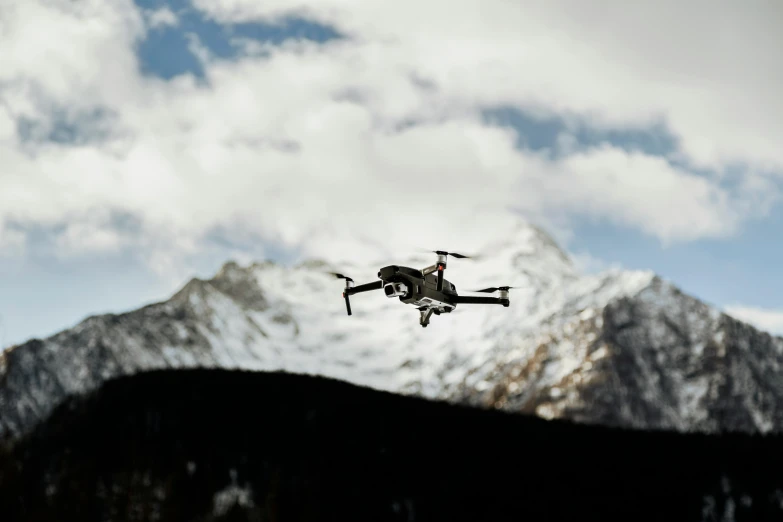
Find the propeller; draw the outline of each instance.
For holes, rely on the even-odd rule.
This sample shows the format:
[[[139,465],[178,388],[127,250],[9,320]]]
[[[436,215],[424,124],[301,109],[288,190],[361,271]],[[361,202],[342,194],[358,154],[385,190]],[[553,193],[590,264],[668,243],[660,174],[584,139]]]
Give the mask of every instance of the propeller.
[[[437,290],[441,291],[443,287],[443,271],[446,267],[446,263],[445,259],[448,255],[458,259],[474,259],[476,256],[470,256],[454,252],[449,252],[441,250],[432,251],[424,249],[417,249],[423,252],[430,252],[438,254],[437,283]]]
[[[467,255],[454,252],[450,252],[442,250],[437,250],[433,251],[425,248],[415,248],[416,251],[423,253],[435,253],[439,255],[450,256],[459,259],[465,258],[472,259],[477,259],[479,256],[471,255]]]
[[[478,292],[489,293],[500,292],[500,296],[499,298],[502,305],[507,307],[510,305],[509,296],[509,290],[513,288],[518,288],[520,287],[505,286],[500,287],[491,287],[483,289],[475,290],[468,290],[474,292]]]
[[[518,288],[520,287],[504,286],[502,287],[491,287],[483,289],[477,290],[469,290],[467,291],[473,292],[477,292],[492,293],[498,291],[503,291],[507,292],[510,289],[514,288]]]
[[[345,300],[347,315],[352,315],[351,307],[350,304],[349,295],[347,291],[353,285],[354,281],[353,279],[340,273],[332,272],[328,272],[338,278],[346,280],[346,284],[345,289],[347,290],[342,293]]]
[[[471,256],[469,256],[453,252],[439,251],[431,251],[433,252],[440,255],[444,255],[448,256],[449,255],[455,258],[461,259],[462,258],[471,258]]]
[[[338,278],[344,279],[347,281],[353,282],[353,279],[342,274],[334,272],[329,272],[330,274],[335,276]]]

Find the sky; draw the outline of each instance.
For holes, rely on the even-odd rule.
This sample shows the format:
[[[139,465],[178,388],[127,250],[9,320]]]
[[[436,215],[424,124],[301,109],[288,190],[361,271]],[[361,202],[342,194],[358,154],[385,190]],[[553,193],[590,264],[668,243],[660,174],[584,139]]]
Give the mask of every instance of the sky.
[[[475,250],[519,218],[547,229],[587,273],[614,267],[653,270],[688,293],[768,331],[783,334],[783,201],[783,116],[782,5],[761,0],[631,3],[618,1],[398,0],[285,0],[11,0],[0,3],[0,301],[0,347],[50,335],[93,314],[124,311],[167,298],[191,277],[210,277],[229,258],[245,263],[266,258],[289,264],[314,256],[337,262],[364,257],[400,255],[415,247]]]

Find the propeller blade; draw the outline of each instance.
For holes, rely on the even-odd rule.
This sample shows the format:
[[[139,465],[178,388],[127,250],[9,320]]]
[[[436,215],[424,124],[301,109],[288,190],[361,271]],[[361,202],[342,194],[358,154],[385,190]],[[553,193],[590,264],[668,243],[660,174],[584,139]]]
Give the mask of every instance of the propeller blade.
[[[483,289],[477,290],[469,290],[467,291],[475,292],[492,293],[500,290],[504,291],[508,291],[510,289],[514,288],[518,288],[520,287],[504,286],[502,287],[491,287]]]
[[[461,259],[462,258],[471,258],[471,256],[469,256],[453,252],[441,251],[431,251],[433,252],[440,255],[449,255],[455,258]]]
[[[449,252],[441,250],[432,251],[428,249],[416,247],[414,250],[418,252],[425,253],[435,253],[441,255],[447,255],[459,259],[467,258],[468,259],[480,259],[480,256],[476,255],[467,255],[454,252]]]
[[[349,281],[354,281],[353,279],[342,274],[334,272],[329,272],[330,274],[335,276],[338,278],[345,279]]]
[[[496,291],[499,289],[496,287],[489,287],[491,288],[472,290],[468,290],[472,292],[476,292],[491,293]]]

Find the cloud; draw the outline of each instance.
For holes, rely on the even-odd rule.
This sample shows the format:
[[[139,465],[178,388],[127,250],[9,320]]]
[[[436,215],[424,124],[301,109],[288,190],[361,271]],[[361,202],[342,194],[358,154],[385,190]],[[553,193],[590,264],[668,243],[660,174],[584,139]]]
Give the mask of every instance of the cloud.
[[[120,231],[105,224],[86,220],[68,223],[62,232],[57,236],[55,253],[58,257],[67,258],[81,255],[87,252],[91,254],[115,252],[125,245],[126,241]]]
[[[26,237],[23,232],[9,227],[4,227],[0,222],[0,258],[16,257],[24,253],[26,244]]]
[[[240,242],[253,237],[312,255],[355,258],[347,249],[372,256],[414,246],[475,249],[509,225],[511,207],[540,222],[561,224],[568,219],[598,219],[635,228],[667,242],[726,236],[769,205],[770,184],[760,175],[736,188],[727,189],[720,174],[694,175],[676,160],[606,145],[581,150],[563,137],[564,153],[556,156],[517,147],[518,136],[509,128],[493,125],[483,117],[487,108],[507,105],[568,118],[574,115],[605,126],[667,124],[683,141],[682,153],[689,161],[720,166],[727,157],[755,165],[777,165],[779,150],[765,147],[780,120],[763,115],[757,126],[729,129],[726,113],[715,105],[737,103],[737,81],[751,89],[753,77],[716,82],[707,95],[703,77],[725,69],[694,68],[694,80],[660,70],[654,50],[649,71],[641,54],[637,63],[599,40],[589,40],[581,28],[565,31],[571,20],[535,3],[526,12],[506,2],[487,1],[459,7],[435,1],[407,5],[323,1],[307,6],[295,3],[226,1],[195,4],[220,20],[276,19],[296,15],[335,26],[346,39],[259,44],[252,55],[226,60],[202,52],[206,83],[184,74],[168,81],[142,75],[133,47],[146,36],[142,16],[130,2],[28,2],[0,15],[12,30],[1,33],[0,44],[13,57],[0,74],[0,97],[11,110],[5,121],[0,111],[0,220],[60,229],[59,243],[65,253],[120,251],[134,246],[149,249],[148,261],[159,271],[171,271],[183,257],[198,255],[215,230]],[[42,138],[23,143],[11,131],[23,116],[54,128],[63,113],[74,121],[99,109],[112,118],[78,143],[55,143]],[[139,226],[120,234],[112,223],[94,217],[113,213],[134,216]],[[706,57],[686,46],[681,52],[693,66]],[[720,150],[698,146],[697,132],[712,137]],[[740,105],[770,102],[761,90],[757,96],[743,96]],[[41,25],[34,33],[20,30],[29,19]],[[622,43],[633,48],[642,44],[631,38]],[[736,155],[734,138],[745,145]]]
[[[0,83],[4,105],[12,110],[15,116],[25,116],[35,119],[48,116],[52,109],[78,111],[98,105],[113,106],[123,104],[140,92],[133,43],[142,36],[144,30],[142,17],[131,1],[104,2],[99,0],[87,0],[75,3],[64,0],[44,1],[4,2],[0,9],[4,29],[0,36],[0,43],[3,49],[3,66],[0,70]]]
[[[605,146],[585,152],[580,152],[548,165],[550,172],[542,180],[541,193],[547,194],[546,200],[558,200],[567,209],[638,229],[667,243],[710,237],[724,237],[736,232],[744,216],[741,212],[741,202],[732,200],[732,195],[708,179],[694,175],[673,166],[664,158],[626,151],[612,146]]]
[[[376,57],[396,67],[401,60],[440,87],[442,96],[457,103],[512,106],[589,117],[592,123],[619,126],[648,125],[664,121],[680,140],[684,156],[700,166],[720,167],[724,162],[744,162],[770,170],[783,170],[783,151],[777,142],[783,110],[777,87],[783,83],[783,65],[775,51],[783,46],[783,34],[777,28],[783,8],[761,0],[741,4],[703,0],[685,3],[669,0],[652,5],[609,0],[587,3],[576,0],[534,1],[521,4],[499,0],[468,0],[456,8],[446,0],[382,2],[326,0],[315,3],[300,1],[196,0],[193,4],[218,19],[237,21],[268,19],[303,13],[365,41],[388,42],[384,52],[375,47]]]
[[[752,325],[761,330],[777,335],[783,335],[783,310],[768,309],[738,305],[731,305],[724,308],[725,313],[740,320]]]
[[[148,26],[154,29],[165,27],[175,27],[178,23],[177,15],[167,7],[163,7],[155,10],[150,9],[144,12]]]

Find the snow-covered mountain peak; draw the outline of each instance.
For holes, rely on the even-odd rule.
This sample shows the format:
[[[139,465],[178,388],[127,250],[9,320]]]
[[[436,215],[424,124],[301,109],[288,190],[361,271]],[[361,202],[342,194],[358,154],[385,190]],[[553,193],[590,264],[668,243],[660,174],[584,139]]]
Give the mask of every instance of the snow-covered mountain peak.
[[[487,234],[490,238],[475,251],[463,253],[477,255],[473,260],[450,260],[448,275],[465,280],[462,289],[509,285],[509,286],[538,288],[542,290],[555,288],[579,277],[579,275],[569,256],[560,248],[550,235],[535,225],[519,220],[502,232],[494,230]]]
[[[482,254],[488,255],[494,253],[503,252],[533,256],[537,255],[543,257],[556,256],[564,265],[571,265],[572,263],[568,255],[547,232],[535,224],[522,220],[517,220],[511,226],[510,230],[498,238],[491,239],[482,246]]]
[[[0,435],[22,433],[70,394],[89,390],[113,377],[156,368],[216,367],[318,374],[385,390],[534,413],[546,417],[563,417],[631,426],[710,430],[728,428],[765,430],[783,426],[783,383],[777,376],[783,365],[783,339],[762,334],[718,312],[647,271],[611,270],[600,274],[580,275],[563,250],[542,229],[520,222],[500,240],[489,239],[484,247],[459,253],[479,255],[474,259],[449,259],[446,275],[461,295],[486,286],[513,285],[510,307],[462,304],[452,313],[433,317],[428,328],[420,328],[418,311],[378,291],[358,294],[351,300],[353,315],[347,317],[342,292],[345,283],[328,272],[342,272],[360,284],[377,281],[378,269],[388,263],[423,268],[436,262],[435,254],[421,252],[348,256],[343,261],[315,254],[292,267],[266,260],[245,266],[230,260],[209,280],[193,279],[170,299],[124,314],[96,315],[61,333],[5,351],[0,358]],[[431,248],[460,249],[461,245],[437,245]],[[729,405],[740,413],[726,413]]]
[[[418,234],[401,243],[383,236],[368,237],[350,229],[337,228],[325,222],[311,230],[301,250],[305,258],[295,268],[329,266],[334,270],[345,273],[350,271],[354,279],[367,278],[366,274],[357,273],[354,277],[353,271],[363,271],[368,267],[373,267],[369,274],[375,274],[378,267],[393,264],[423,268],[436,262],[436,255],[430,250],[449,250],[476,257],[471,261],[449,258],[449,269],[471,266],[471,271],[495,272],[499,273],[511,271],[510,276],[530,272],[537,273],[542,280],[549,280],[553,277],[573,278],[578,275],[570,258],[545,230],[517,217],[508,219],[504,227],[488,229],[478,236],[481,240],[465,243],[463,238],[456,238],[456,243],[447,239],[450,235],[441,235],[437,229],[433,230],[431,239],[425,234]]]

